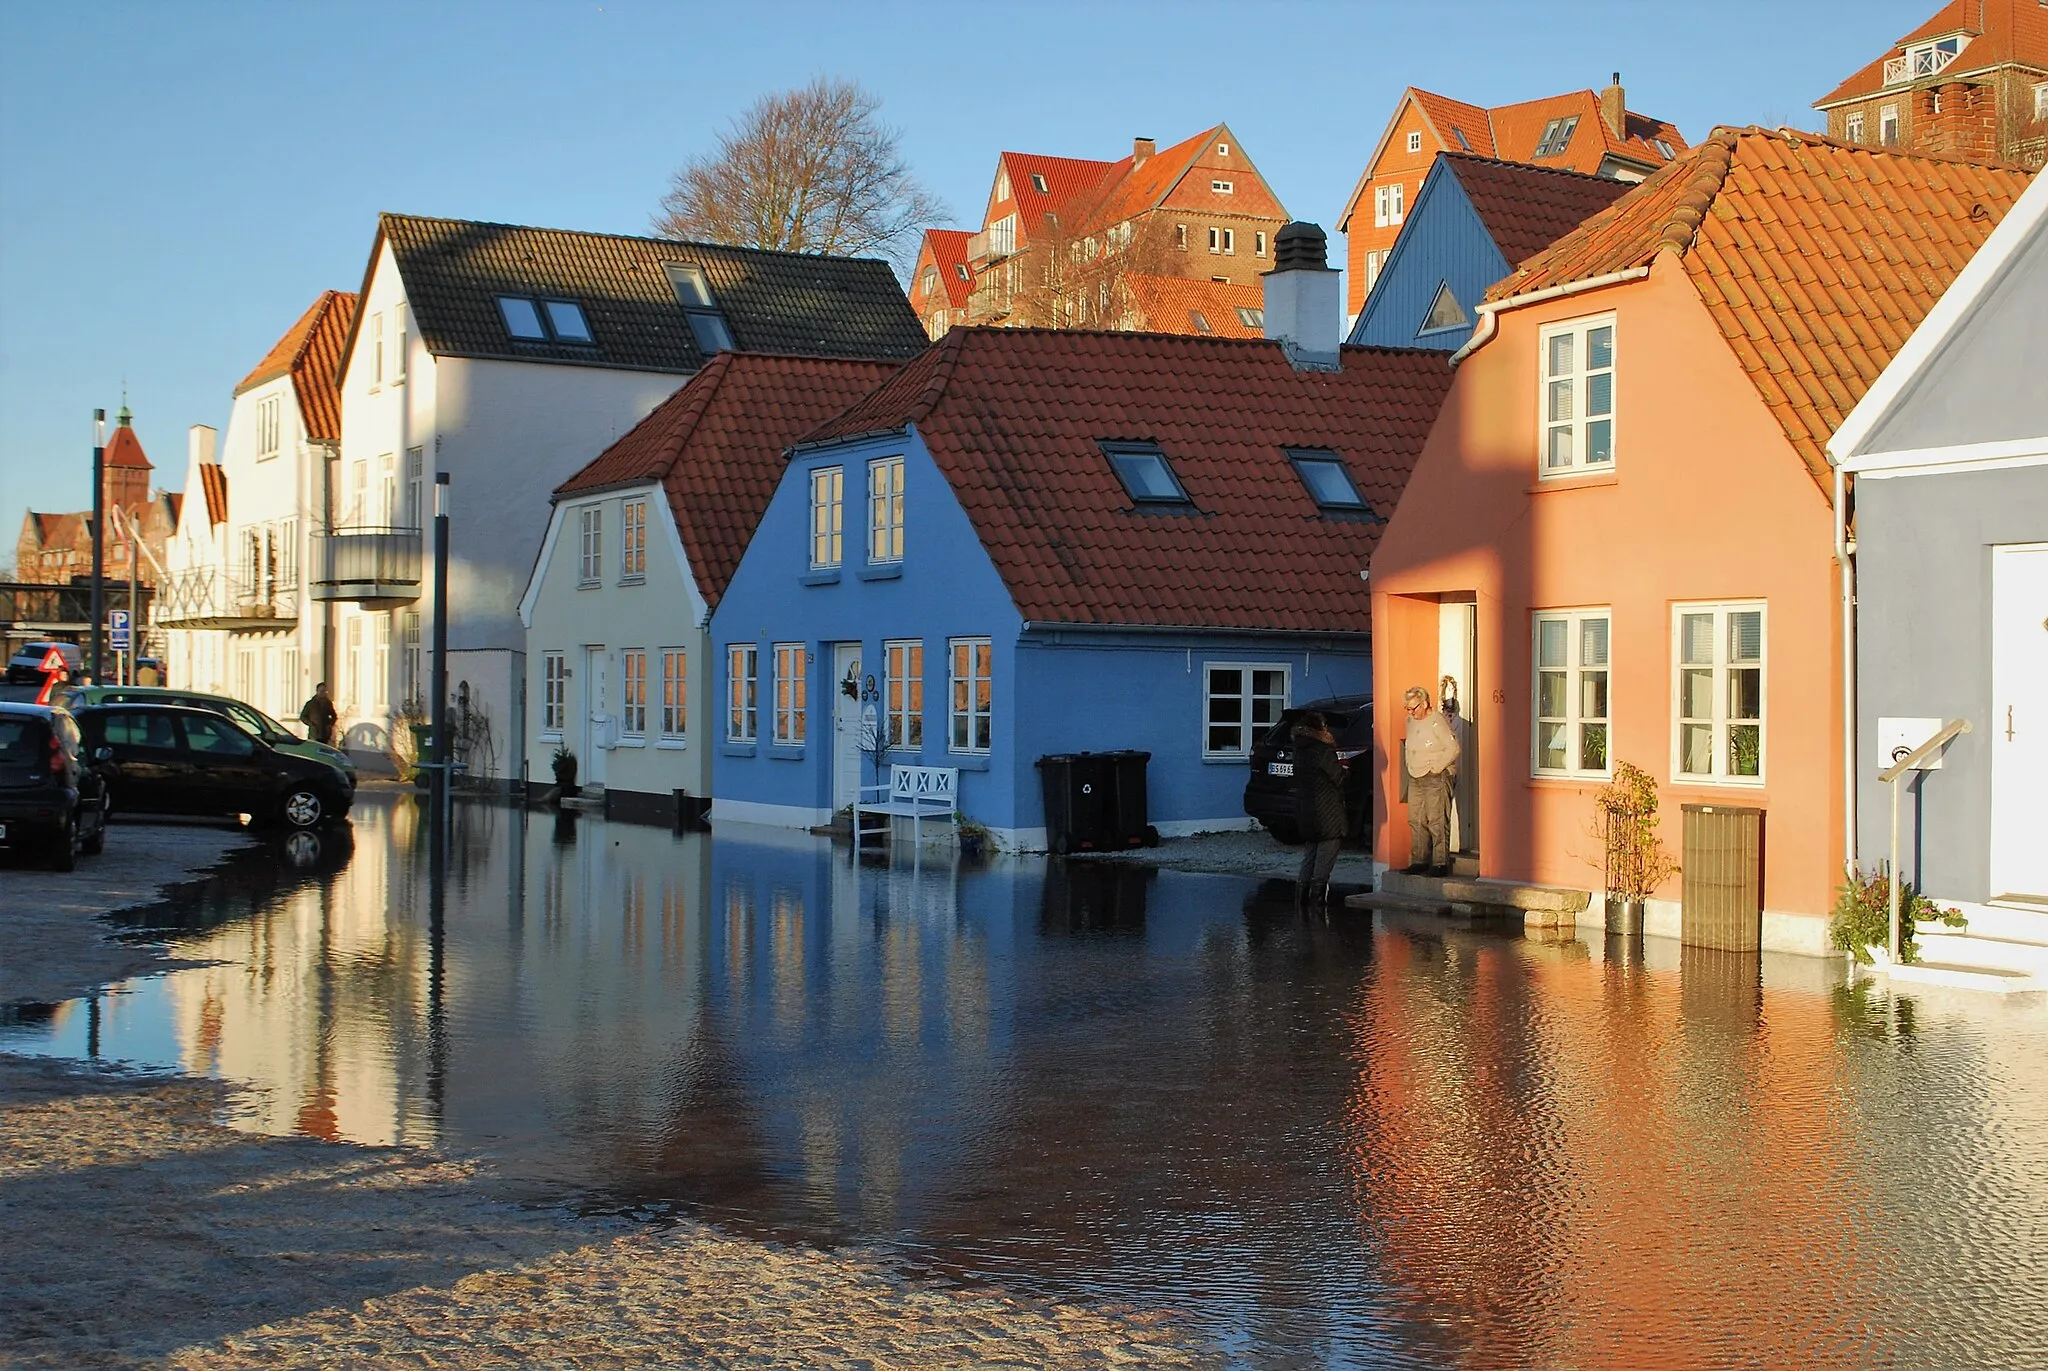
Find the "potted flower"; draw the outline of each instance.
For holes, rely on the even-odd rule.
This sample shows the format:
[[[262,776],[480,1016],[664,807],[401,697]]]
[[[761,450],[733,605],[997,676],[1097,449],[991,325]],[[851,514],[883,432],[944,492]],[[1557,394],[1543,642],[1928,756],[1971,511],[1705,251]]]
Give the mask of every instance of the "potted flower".
[[[1648,772],[1625,761],[1617,761],[1612,780],[1597,793],[1596,829],[1603,843],[1606,929],[1609,934],[1639,935],[1643,930],[1645,901],[1661,884],[1680,869],[1658,839],[1659,805],[1656,782]]]
[[[1875,872],[1850,876],[1838,890],[1829,925],[1830,944],[1849,953],[1858,963],[1871,964],[1889,954],[1890,874],[1888,866],[1881,864]],[[1900,962],[1911,965],[1919,960],[1915,925],[1919,922],[1938,922],[1950,928],[1966,928],[1967,920],[1958,909],[1940,907],[1908,881],[1900,881]]]
[[[564,745],[559,745],[552,756],[551,765],[557,789],[562,796],[570,796],[578,794],[580,790],[577,780],[578,770],[578,760],[576,754]]]
[[[959,850],[963,858],[978,859],[994,851],[993,833],[984,825],[956,811],[955,816],[956,836]]]

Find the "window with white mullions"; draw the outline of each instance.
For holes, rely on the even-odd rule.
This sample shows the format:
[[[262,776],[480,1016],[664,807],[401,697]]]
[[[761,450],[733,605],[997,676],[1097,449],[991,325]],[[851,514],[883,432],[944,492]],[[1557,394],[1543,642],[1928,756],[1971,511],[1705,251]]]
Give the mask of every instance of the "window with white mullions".
[[[1679,606],[1674,610],[1675,732],[1674,776],[1689,780],[1761,781],[1763,774],[1765,607],[1761,604]]]
[[[1289,692],[1289,668],[1280,664],[1211,663],[1205,667],[1204,734],[1204,756],[1214,758],[1240,758],[1248,756],[1255,741],[1273,726],[1287,707]]]
[[[632,737],[645,736],[647,715],[647,654],[643,651],[627,651],[622,654],[622,692],[621,729],[623,734]]]
[[[622,514],[622,553],[621,574],[624,579],[643,579],[646,571],[646,532],[647,502],[643,499],[623,501]]]
[[[662,679],[661,736],[667,739],[679,739],[686,736],[687,675],[687,656],[682,648],[665,648],[661,650]]]
[[[1534,621],[1535,691],[1535,727],[1532,764],[1535,775],[1608,775],[1610,770],[1610,611],[1600,610],[1538,613]]]
[[[785,746],[800,746],[806,738],[806,649],[802,643],[774,645],[774,691],[773,742]]]
[[[844,468],[835,466],[815,469],[811,476],[811,510],[812,542],[810,563],[813,569],[831,569],[842,565]]]
[[[874,562],[900,562],[904,555],[904,459],[899,456],[870,461],[868,487],[870,515],[869,561]]]
[[[543,657],[543,681],[544,687],[543,732],[560,732],[564,726],[566,706],[566,660],[562,652],[546,652]]]
[[[918,640],[888,640],[883,643],[885,674],[884,702],[887,745],[892,748],[917,749],[922,745],[923,676],[922,643]]]
[[[1612,469],[1615,458],[1614,421],[1615,320],[1610,316],[1550,326],[1542,331],[1544,452],[1541,475],[1550,476]]]
[[[728,649],[728,705],[727,738],[731,742],[752,743],[757,739],[758,715],[758,648],[752,644],[731,644]]]
[[[579,512],[580,546],[579,580],[581,584],[594,585],[602,580],[602,511],[600,506],[583,507]]]
[[[966,753],[987,753],[992,746],[992,641],[986,638],[966,638],[950,640],[950,751]]]

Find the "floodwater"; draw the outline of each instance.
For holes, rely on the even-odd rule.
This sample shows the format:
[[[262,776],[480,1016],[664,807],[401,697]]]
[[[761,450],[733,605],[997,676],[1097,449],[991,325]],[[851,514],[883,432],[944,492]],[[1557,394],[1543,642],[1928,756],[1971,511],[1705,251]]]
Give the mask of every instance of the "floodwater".
[[[234,1122],[254,1130],[488,1153],[533,1197],[652,1215],[686,1212],[755,1236],[879,1246],[928,1276],[1174,1311],[1239,1365],[1376,1367],[2037,1366],[2048,1362],[2048,1014],[2034,997],[1911,996],[1844,987],[1839,964],[1685,954],[1667,943],[1540,942],[1352,915],[1301,920],[1284,885],[1069,861],[860,865],[820,838],[731,828],[714,837],[462,805],[439,893],[411,798],[365,797],[352,831],[242,858],[201,891],[148,913],[183,958],[212,961],[0,1023],[0,1050],[109,1059],[221,1076],[249,1086]]]

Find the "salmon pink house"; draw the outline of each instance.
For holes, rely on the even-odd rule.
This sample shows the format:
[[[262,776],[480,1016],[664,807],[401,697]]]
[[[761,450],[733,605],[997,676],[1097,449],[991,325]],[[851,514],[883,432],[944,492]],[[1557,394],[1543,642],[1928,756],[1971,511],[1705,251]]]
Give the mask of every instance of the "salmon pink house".
[[[1755,128],[1719,130],[1490,290],[1439,417],[1370,567],[1380,775],[1376,859],[1397,870],[1409,862],[1406,808],[1398,786],[1403,687],[1452,692],[1467,738],[1454,841],[1479,876],[1598,892],[1606,885],[1594,801],[1622,760],[1647,770],[1658,782],[1662,837],[1686,869],[1654,892],[1645,931],[1727,946],[1825,953],[1825,920],[1844,862],[1841,597],[1827,440],[2026,186],[2018,171]],[[1746,925],[1730,942],[1705,936],[1695,916],[1747,902]]]

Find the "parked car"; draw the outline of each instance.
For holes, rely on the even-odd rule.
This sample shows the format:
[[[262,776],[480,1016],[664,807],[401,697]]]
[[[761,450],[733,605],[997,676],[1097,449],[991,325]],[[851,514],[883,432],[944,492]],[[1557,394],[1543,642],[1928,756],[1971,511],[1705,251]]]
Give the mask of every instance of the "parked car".
[[[241,728],[274,749],[326,762],[348,775],[351,796],[357,784],[357,768],[346,752],[290,732],[286,726],[252,705],[234,698],[175,688],[138,686],[96,685],[72,688],[67,694],[67,704],[74,709],[105,703],[158,703],[204,709],[226,715]]]
[[[1346,764],[1345,796],[1350,823],[1346,841],[1355,843],[1369,836],[1372,800],[1371,750],[1372,746],[1372,696],[1352,695],[1314,700],[1284,711],[1276,724],[1254,743],[1243,801],[1245,812],[1282,843],[1300,843],[1293,761],[1293,729],[1308,711],[1321,711],[1330,724],[1340,759]]]
[[[79,854],[99,854],[105,842],[106,788],[103,776],[75,719],[64,707],[0,701],[0,849],[44,860],[61,872],[74,869]]]
[[[83,656],[79,647],[71,642],[36,641],[23,644],[10,656],[6,671],[6,681],[8,685],[41,687],[47,679],[41,666],[50,651],[55,648],[66,664],[65,681],[76,683],[84,678]]]
[[[237,725],[224,714],[185,706],[131,702],[89,706],[77,711],[78,723],[90,750],[109,749],[103,767],[113,812],[191,815],[249,815],[253,822],[307,829],[345,817],[354,799],[352,778],[327,761],[275,748]]]

